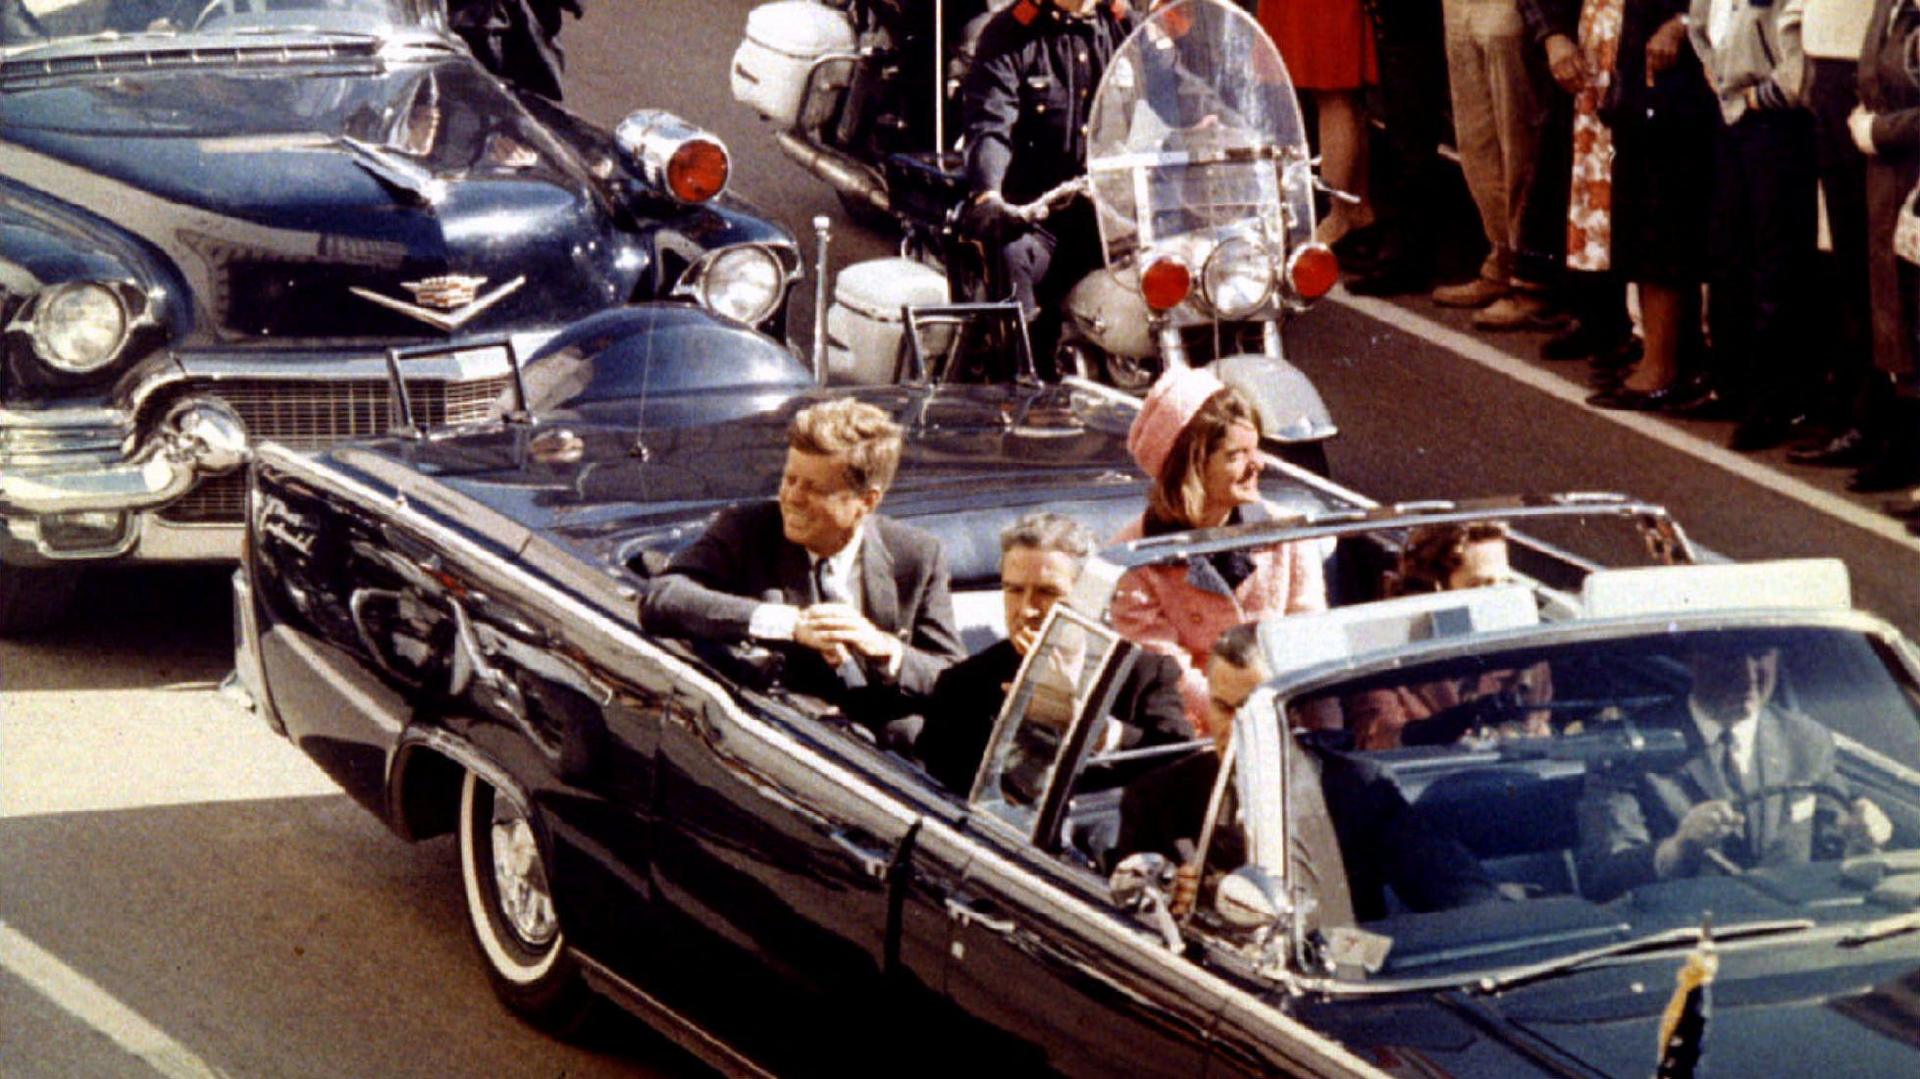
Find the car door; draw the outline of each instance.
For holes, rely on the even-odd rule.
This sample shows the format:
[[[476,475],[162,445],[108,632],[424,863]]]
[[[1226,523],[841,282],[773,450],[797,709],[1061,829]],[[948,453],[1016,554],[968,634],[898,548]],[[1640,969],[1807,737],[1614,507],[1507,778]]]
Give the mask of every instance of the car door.
[[[1062,607],[1027,662],[998,727],[970,801],[968,858],[957,865],[943,848],[929,842],[916,857],[915,874],[937,892],[952,925],[944,980],[947,997],[981,1034],[965,1050],[1022,1072],[1043,1070],[1075,1075],[1196,1076],[1204,1070],[1208,1030],[1223,1003],[1217,987],[1149,928],[1110,902],[1104,878],[1060,843],[1070,781],[1134,656],[1110,631]]]
[[[923,808],[891,786],[885,772],[848,759],[852,754],[877,752],[835,720],[798,711],[782,699],[754,694],[729,695],[713,682],[668,712],[659,747],[660,830],[652,868],[662,916],[661,962],[679,964],[678,1001],[702,1024],[778,1070],[812,1070],[871,1059],[880,1019],[912,1014],[912,1006],[893,997],[904,915],[900,901]],[[841,1036],[849,1016],[861,1017],[861,1037]]]

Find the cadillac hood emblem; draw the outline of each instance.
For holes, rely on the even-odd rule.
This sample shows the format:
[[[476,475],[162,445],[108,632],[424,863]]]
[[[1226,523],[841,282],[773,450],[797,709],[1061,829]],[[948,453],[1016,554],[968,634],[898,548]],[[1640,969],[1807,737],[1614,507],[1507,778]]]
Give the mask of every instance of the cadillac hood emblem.
[[[412,317],[447,332],[455,330],[520,287],[527,280],[523,275],[483,294],[478,291],[487,282],[486,278],[467,275],[449,274],[401,284],[415,299],[410,302],[358,287],[349,288],[351,293],[371,302]]]
[[[455,274],[448,274],[411,282],[403,282],[402,287],[412,294],[419,305],[439,311],[454,311],[472,302],[478,294],[479,288],[486,283],[487,278]]]

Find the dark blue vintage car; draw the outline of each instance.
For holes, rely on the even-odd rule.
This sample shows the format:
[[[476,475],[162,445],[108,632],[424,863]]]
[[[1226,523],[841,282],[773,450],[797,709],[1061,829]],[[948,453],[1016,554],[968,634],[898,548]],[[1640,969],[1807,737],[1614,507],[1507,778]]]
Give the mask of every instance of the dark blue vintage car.
[[[452,425],[486,418],[508,381],[508,347],[526,356],[562,325],[640,300],[685,302],[781,336],[799,258],[788,233],[724,194],[729,158],[718,140],[665,112],[636,111],[612,133],[592,127],[545,98],[516,92],[483,70],[449,28],[442,0],[0,0],[0,632],[26,630],[60,610],[78,566],[110,559],[168,561],[232,558],[238,547],[243,447],[259,439],[307,449],[385,431],[394,417],[385,370],[395,349],[420,419]],[[433,359],[408,359],[412,346],[431,346]]]
[[[1920,661],[1896,631],[1850,608],[1843,568],[1824,562],[1701,567],[1662,510],[1606,496],[1383,508],[1278,462],[1262,485],[1293,518],[1139,541],[1095,558],[1018,673],[970,791],[947,787],[858,715],[791,688],[754,648],[662,639],[639,628],[635,606],[665,562],[724,507],[774,490],[789,415],[820,392],[773,366],[727,422],[702,422],[699,364],[658,365],[653,386],[603,380],[585,339],[538,359],[526,373],[536,421],[362,442],[311,455],[265,446],[254,460],[249,544],[236,584],[237,667],[262,715],[404,838],[456,834],[471,936],[500,998],[530,1021],[565,1032],[611,997],[728,1074],[1406,1075],[1649,1075],[1662,1054],[1661,1022],[1677,972],[1711,940],[1720,966],[1709,1021],[1682,1039],[1729,1074],[1761,1074],[1813,1058],[1848,1074],[1913,1075],[1920,1056]],[[1024,510],[1059,509],[1109,535],[1141,510],[1145,488],[1122,443],[1130,404],[1086,387],[906,385],[858,390],[909,428],[907,455],[884,510],[938,535],[948,555],[961,631],[974,649],[1002,634],[997,531]],[[1115,749],[1107,714],[1140,651],[1108,626],[1107,604],[1122,570],[1279,540],[1316,543],[1327,559],[1334,609],[1262,623],[1259,644],[1274,678],[1241,709],[1228,744]],[[1815,718],[1796,728],[1819,774],[1779,774],[1764,740],[1748,817],[1804,831],[1870,800],[1886,827],[1869,839],[1746,866],[1733,855],[1658,880],[1606,872],[1600,800],[1684,757],[1688,656],[1721,645],[1776,655],[1775,702]],[[1662,565],[1604,568],[1539,539],[1514,538],[1515,583],[1463,592],[1379,598],[1378,573],[1409,526],[1502,517],[1536,535],[1597,521]],[[1203,772],[1189,864],[1199,873],[1199,907],[1175,916],[1163,853],[1117,848],[1125,792],[1161,765]],[[1365,736],[1368,703],[1419,697],[1437,685],[1459,705],[1382,742]],[[1527,671],[1530,695],[1495,691]]]

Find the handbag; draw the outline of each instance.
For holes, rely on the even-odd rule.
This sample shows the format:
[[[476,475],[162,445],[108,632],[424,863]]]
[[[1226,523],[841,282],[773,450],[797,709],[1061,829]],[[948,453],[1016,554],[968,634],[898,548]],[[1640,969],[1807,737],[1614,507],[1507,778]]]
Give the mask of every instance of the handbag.
[[[1893,248],[1897,257],[1910,263],[1920,265],[1920,213],[1916,213],[1916,200],[1920,198],[1920,183],[1916,183],[1898,210],[1893,236]]]

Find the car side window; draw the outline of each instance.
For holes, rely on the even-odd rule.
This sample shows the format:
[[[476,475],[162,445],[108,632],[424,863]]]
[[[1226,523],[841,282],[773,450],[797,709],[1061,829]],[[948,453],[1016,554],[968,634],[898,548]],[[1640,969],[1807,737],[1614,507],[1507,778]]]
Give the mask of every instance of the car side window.
[[[1029,836],[1048,805],[1049,794],[1057,802],[1065,793],[1054,789],[1054,779],[1078,753],[1087,726],[1074,721],[1084,714],[1102,714],[1113,689],[1109,676],[1117,639],[1112,631],[1063,606],[1055,609],[1040,641],[1024,662],[1015,688],[997,726],[972,793],[973,803]]]

